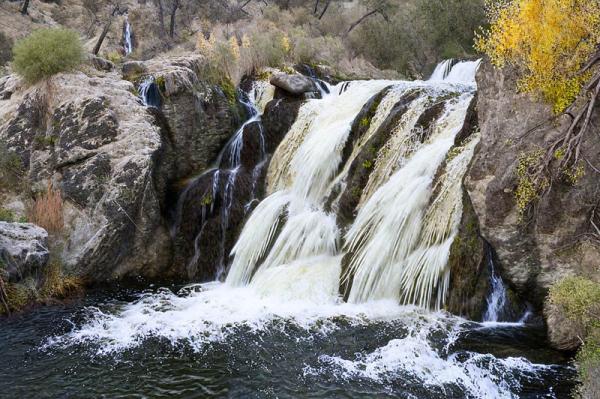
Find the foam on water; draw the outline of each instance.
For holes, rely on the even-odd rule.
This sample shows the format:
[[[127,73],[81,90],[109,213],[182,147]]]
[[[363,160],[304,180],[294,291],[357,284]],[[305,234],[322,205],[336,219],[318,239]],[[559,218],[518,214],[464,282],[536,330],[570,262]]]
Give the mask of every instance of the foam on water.
[[[541,381],[541,373],[553,372],[553,366],[535,364],[522,357],[510,357],[501,359],[489,354],[482,354],[470,352],[446,353],[445,349],[436,349],[429,343],[428,336],[438,329],[447,327],[436,321],[429,321],[423,324],[417,324],[418,330],[413,326],[405,338],[391,340],[388,344],[369,353],[358,353],[352,360],[333,355],[321,355],[319,359],[320,367],[305,366],[305,375],[314,375],[333,374],[337,379],[348,380],[363,379],[385,384],[390,384],[400,379],[425,386],[433,390],[440,389],[444,390],[451,386],[459,387],[466,394],[479,398],[516,398],[524,379]],[[451,345],[453,340],[460,335],[461,325],[457,324],[450,327],[447,347]]]
[[[305,295],[293,295],[296,290],[309,289],[322,292],[336,287],[313,287],[328,279],[311,273],[322,269],[306,265],[294,264],[267,270],[270,275],[263,280],[259,275],[250,286],[233,288],[221,283],[213,283],[186,287],[177,294],[165,289],[143,295],[135,302],[121,305],[109,311],[88,307],[89,320],[66,334],[49,339],[44,349],[51,350],[83,345],[100,356],[115,356],[125,351],[140,348],[150,339],[161,339],[175,347],[186,346],[199,353],[217,343],[225,343],[236,335],[258,333],[276,330],[291,334],[298,340],[317,335],[326,337],[339,329],[378,323],[405,326],[407,333],[374,350],[358,353],[353,357],[341,356],[335,353],[315,353],[314,361],[304,367],[305,376],[317,375],[346,380],[368,380],[374,383],[388,384],[409,378],[413,382],[438,390],[455,387],[475,397],[514,398],[519,391],[522,378],[537,379],[540,373],[549,371],[551,366],[533,364],[525,359],[512,357],[501,359],[492,355],[452,350],[453,344],[474,326],[472,322],[440,312],[435,313],[385,300],[356,304],[343,303],[336,296],[313,296],[308,301]],[[306,287],[288,286],[274,292],[264,284],[278,278],[279,273],[290,274],[305,282]],[[313,259],[314,262],[329,263],[332,273],[339,273],[339,259]],[[304,330],[306,335],[298,334],[296,327]]]

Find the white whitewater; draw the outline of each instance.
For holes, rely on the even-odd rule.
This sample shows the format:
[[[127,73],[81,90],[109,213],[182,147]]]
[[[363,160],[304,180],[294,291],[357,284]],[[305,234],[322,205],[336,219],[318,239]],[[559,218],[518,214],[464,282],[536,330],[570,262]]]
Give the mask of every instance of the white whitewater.
[[[325,214],[323,206],[329,188],[341,161],[341,153],[355,117],[370,98],[389,85],[388,81],[354,82],[343,94],[335,89],[321,100],[311,100],[300,110],[298,118],[276,152],[269,168],[268,187],[271,195],[262,202],[246,224],[232,252],[234,260],[226,282],[232,286],[242,286],[247,284],[260,265],[259,273],[273,267],[285,268],[291,277],[302,260],[318,257],[338,257],[340,237],[334,215]],[[331,268],[335,261],[325,260],[320,264],[312,262],[313,267]],[[274,233],[283,217],[287,219],[279,236],[274,240]],[[321,273],[335,278],[330,285],[334,285],[340,278],[332,273]],[[258,260],[266,258],[259,266]]]
[[[489,258],[490,283],[491,287],[491,291],[487,299],[487,307],[483,317],[483,322],[499,322],[500,320],[501,313],[507,304],[508,300],[506,288],[502,279],[495,271],[493,260]]]
[[[409,329],[406,336],[352,357],[340,355],[335,349],[316,355],[315,363],[305,366],[305,375],[322,374],[335,379],[355,378],[381,381],[403,378],[408,374],[420,384],[442,388],[457,383],[468,397],[514,398],[518,389],[513,383],[515,374],[531,379],[547,366],[533,364],[522,358],[501,358],[463,351],[453,353],[448,349],[459,336],[473,327],[471,322],[427,309],[441,308],[447,293],[449,277],[448,256],[462,213],[462,179],[479,138],[477,134],[461,147],[453,147],[475,89],[472,77],[468,85],[463,79],[463,71],[474,66],[458,64],[442,78],[455,74],[459,85],[447,81],[409,82],[374,81],[343,83],[331,89],[322,100],[309,100],[300,110],[298,118],[274,155],[268,171],[268,197],[253,210],[232,252],[234,260],[225,283],[217,282],[187,287],[176,294],[166,289],[144,294],[137,300],[108,311],[92,307],[89,321],[65,335],[49,340],[49,347],[93,344],[100,355],[110,355],[141,346],[148,338],[160,338],[176,346],[183,342],[199,353],[215,342],[225,342],[241,333],[267,331],[291,327],[308,335],[326,335],[337,329],[379,323],[400,323]],[[335,186],[344,184],[348,166],[386,118],[397,101],[412,88],[423,90],[394,129],[385,151],[377,158],[354,223],[342,233],[334,217],[324,205]],[[355,145],[349,161],[342,165],[342,153],[355,118],[370,98],[391,86],[371,121],[371,129]],[[445,109],[426,133],[415,127],[419,115],[435,102],[443,102]],[[342,300],[339,292],[343,256],[350,256],[348,278],[353,277],[349,303]],[[235,168],[241,144],[235,136],[225,150],[229,168]],[[438,333],[446,337],[446,346],[440,349],[430,338]],[[258,92],[252,101],[260,115],[265,105]]]
[[[133,50],[132,31],[130,23],[127,15],[126,14],[125,21],[124,42],[124,46],[126,55],[132,54]]]
[[[350,253],[349,271],[344,278],[353,280],[349,300],[353,302],[388,299],[429,308],[441,308],[446,297],[449,281],[448,258],[462,214],[462,178],[471,159],[478,137],[473,138],[464,148],[455,148],[452,160],[448,156],[456,135],[461,129],[474,92],[473,77],[476,69],[471,62],[457,63],[446,75],[461,77],[460,84],[466,84],[466,71],[471,71],[470,85],[449,85],[455,82],[403,82],[377,81],[342,83],[322,100],[312,100],[302,107],[297,120],[275,153],[268,172],[268,190],[271,195],[262,202],[247,222],[232,252],[234,260],[226,282],[232,286],[245,286],[258,277],[264,284],[266,272],[274,267],[282,270],[269,273],[280,277],[272,282],[271,290],[277,289],[276,284],[290,285],[300,266],[307,272],[307,264],[317,269],[341,270],[339,262],[343,254]],[[411,104],[376,163],[360,203],[360,209],[355,221],[343,238],[336,224],[335,216],[324,211],[325,201],[336,185],[343,184],[351,162],[381,125],[402,95],[415,88],[422,90],[420,97]],[[354,145],[350,159],[342,166],[341,152],[346,143],[352,123],[367,101],[387,87],[387,92],[379,104],[368,131]],[[445,101],[445,110],[428,132],[420,131],[414,126],[422,112],[434,102]],[[321,270],[313,274],[332,277],[327,286],[339,284],[341,276]],[[435,177],[441,167],[443,171],[434,186]],[[311,291],[306,293],[308,299],[315,293]],[[281,281],[287,274],[289,282]]]

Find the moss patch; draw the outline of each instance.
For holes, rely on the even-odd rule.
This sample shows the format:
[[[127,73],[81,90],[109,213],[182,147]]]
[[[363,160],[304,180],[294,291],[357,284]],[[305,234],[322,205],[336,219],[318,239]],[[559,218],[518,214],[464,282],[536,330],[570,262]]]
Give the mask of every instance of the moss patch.
[[[550,290],[548,298],[550,302],[558,308],[569,321],[577,326],[579,330],[583,332],[583,343],[577,355],[578,370],[581,382],[580,393],[582,397],[600,397],[600,385],[596,379],[600,370],[600,284],[582,277],[569,277],[554,285]]]

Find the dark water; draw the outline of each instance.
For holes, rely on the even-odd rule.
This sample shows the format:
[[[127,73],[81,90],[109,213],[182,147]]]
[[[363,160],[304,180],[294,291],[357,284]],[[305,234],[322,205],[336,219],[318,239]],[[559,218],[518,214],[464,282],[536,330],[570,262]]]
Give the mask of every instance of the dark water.
[[[46,346],[49,337],[62,335],[83,324],[91,316],[86,306],[95,306],[108,312],[119,304],[137,299],[137,292],[122,290],[108,294],[92,294],[79,302],[66,305],[42,307],[25,314],[0,321],[0,352],[3,366],[0,376],[0,398],[357,398],[469,398],[484,397],[567,398],[574,385],[574,372],[565,358],[547,347],[542,330],[536,327],[519,327],[487,328],[474,324],[464,327],[456,339],[443,329],[432,329],[424,342],[409,339],[413,325],[404,321],[377,321],[356,324],[342,317],[333,321],[337,328],[323,335],[318,326],[307,329],[277,318],[263,329],[229,326],[236,331],[223,340],[195,348],[187,342],[174,343],[161,338],[146,337],[140,345],[123,351],[98,355],[101,342],[85,341],[65,346]],[[476,393],[459,380],[451,381],[456,366],[484,386],[487,381],[506,388],[510,394],[498,396],[493,389]],[[501,359],[523,357],[536,364],[556,364],[551,367],[536,367],[535,372],[528,366],[506,367]],[[379,357],[370,355],[393,344],[398,345]],[[409,371],[411,367],[419,368],[421,374],[432,372],[427,378]],[[417,351],[417,356],[404,356],[405,351]],[[419,353],[423,349],[431,349],[434,359],[427,352]],[[479,379],[482,369],[487,379]],[[431,382],[432,377],[445,383]]]

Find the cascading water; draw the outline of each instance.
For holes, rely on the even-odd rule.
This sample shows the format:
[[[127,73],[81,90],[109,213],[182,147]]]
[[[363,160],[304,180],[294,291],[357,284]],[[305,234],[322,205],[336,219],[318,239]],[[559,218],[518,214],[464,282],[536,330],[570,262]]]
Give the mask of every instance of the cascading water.
[[[223,274],[228,262],[227,241],[234,204],[241,201],[245,214],[255,203],[257,192],[257,183],[262,173],[267,160],[267,152],[263,127],[261,121],[261,114],[274,93],[266,82],[259,81],[254,83],[249,93],[240,93],[239,101],[245,109],[248,118],[234,134],[223,149],[212,167],[190,182],[179,197],[176,213],[176,220],[172,229],[172,236],[177,237],[182,231],[182,220],[185,208],[191,206],[198,207],[196,198],[200,197],[201,216],[197,227],[193,230],[194,242],[193,255],[187,260],[190,277],[195,275],[200,258],[207,255],[203,251],[206,247],[207,224],[216,219],[219,230],[212,239],[210,245],[218,250],[211,259],[215,263],[217,280]],[[253,141],[258,154],[249,162],[243,160],[244,143],[249,140]],[[247,193],[236,192],[241,179],[249,189]]]
[[[162,102],[159,88],[155,81],[155,78],[152,76],[148,76],[139,84],[138,90],[139,96],[144,106],[159,108]]]
[[[443,66],[443,77],[424,82],[362,81],[340,83],[321,99],[308,100],[300,109],[296,121],[269,161],[262,144],[254,146],[261,159],[246,163],[247,138],[261,136],[260,118],[264,105],[260,94],[250,95],[250,118],[225,147],[215,166],[187,186],[179,206],[197,207],[202,215],[194,231],[195,258],[202,256],[198,249],[208,241],[202,232],[211,215],[219,220],[217,237],[221,236],[229,214],[240,200],[258,202],[254,191],[260,184],[256,170],[266,169],[266,198],[256,206],[242,207],[242,213],[252,210],[230,255],[234,258],[225,282],[188,286],[175,293],[168,289],[142,293],[137,299],[89,308],[86,321],[66,333],[49,339],[44,349],[69,352],[73,346],[85,348],[102,358],[133,354],[147,346],[162,348],[156,366],[144,356],[141,373],[148,378],[148,390],[153,389],[157,374],[183,369],[167,392],[162,386],[154,390],[185,395],[194,387],[205,396],[254,397],[328,397],[345,395],[349,397],[490,398],[517,398],[523,393],[533,393],[531,397],[561,397],[569,390],[560,383],[573,377],[571,367],[542,364],[557,361],[556,353],[544,355],[538,339],[526,353],[510,332],[430,310],[444,307],[450,275],[447,264],[451,246],[457,236],[462,213],[462,180],[479,139],[476,131],[465,136],[461,130],[476,88],[472,81],[476,64],[459,63],[451,67]],[[178,354],[172,363],[169,351],[182,352],[200,367],[188,367]],[[236,190],[241,179],[251,179],[250,190],[242,197]],[[353,217],[347,223],[338,215],[351,203]],[[224,373],[205,377],[202,370],[216,370],[216,363]],[[126,366],[137,373],[138,363],[127,356]],[[223,254],[223,268],[228,254]]]
[[[133,46],[132,31],[130,23],[127,15],[126,14],[124,26],[123,39],[124,47],[126,55],[132,54],[133,50]]]
[[[490,282],[491,290],[487,300],[487,307],[483,317],[483,322],[497,322],[501,321],[502,312],[507,304],[508,300],[506,288],[502,279],[497,273],[494,266],[493,258],[489,255],[489,261]]]
[[[394,299],[409,304],[440,308],[444,303],[449,282],[447,262],[462,213],[462,179],[479,138],[474,137],[462,147],[456,147],[454,157],[449,160],[447,155],[462,127],[473,93],[473,86],[443,86],[421,83],[370,81],[352,83],[343,90],[332,90],[333,94],[320,101],[310,102],[303,107],[296,122],[275,154],[268,174],[268,189],[271,194],[249,219],[232,253],[234,260],[226,282],[233,286],[247,285],[273,267],[287,271],[275,274],[280,276],[295,275],[301,266],[307,279],[311,274],[333,278],[327,286],[339,286],[341,265],[338,261],[345,255],[350,258],[345,280],[353,280],[349,298],[350,302],[364,302],[375,299]],[[350,134],[353,122],[367,101],[386,88],[388,92],[379,105],[383,112],[376,113],[366,134],[355,143],[353,154],[358,153],[387,117],[393,106],[407,91],[421,89],[420,98],[412,104],[389,143],[406,144],[392,152],[404,157],[389,157],[389,151],[384,151],[372,167],[377,172],[372,175],[376,182],[366,184],[373,189],[362,192],[366,197],[359,207],[356,219],[343,238],[334,216],[325,210],[325,203],[337,181],[348,172],[341,163],[343,149]],[[417,129],[416,124],[428,101],[443,104],[443,114],[424,132]],[[465,65],[458,63],[453,69],[464,69]],[[435,175],[441,169],[440,177],[436,180]],[[335,300],[337,293],[329,299]]]

